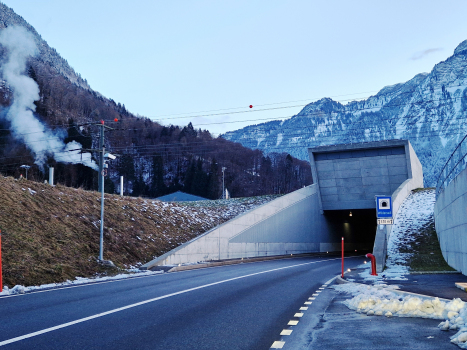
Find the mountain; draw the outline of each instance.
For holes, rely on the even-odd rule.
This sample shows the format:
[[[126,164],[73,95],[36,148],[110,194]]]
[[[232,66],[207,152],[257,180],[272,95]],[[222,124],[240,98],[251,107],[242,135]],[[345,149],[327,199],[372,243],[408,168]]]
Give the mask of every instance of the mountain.
[[[34,40],[40,53],[37,59],[48,65],[65,77],[72,83],[85,89],[90,89],[90,87],[86,81],[69,66],[68,62],[59,55],[54,48],[49,47],[49,46],[36,31],[33,27],[26,22],[22,17],[18,15],[11,9],[2,3],[0,1],[0,29],[13,26],[18,26],[26,28],[29,32],[33,34]]]
[[[222,137],[253,149],[259,149],[265,152],[286,152],[300,159],[308,160],[307,148],[326,145],[363,142],[394,139],[409,139],[423,167],[426,186],[435,186],[438,176],[448,157],[467,132],[467,39],[455,49],[453,56],[437,64],[430,73],[419,74],[407,82],[385,87],[375,95],[363,100],[349,103],[344,105],[329,98],[325,98],[307,105],[296,115],[284,121],[275,121],[249,126],[239,130],[225,133]]]
[[[4,176],[13,176],[17,178],[24,174],[24,166],[29,166],[28,179],[41,182],[48,179],[48,171],[52,166],[55,170],[55,180],[59,183],[88,190],[97,189],[98,178],[99,140],[102,125],[101,120],[105,122],[105,151],[117,155],[117,159],[109,162],[105,180],[105,191],[111,193],[119,192],[120,176],[124,176],[124,192],[129,195],[155,197],[179,190],[206,198],[217,199],[221,197],[224,184],[233,198],[268,194],[287,193],[311,183],[311,171],[307,162],[296,159],[287,154],[271,154],[266,158],[260,150],[253,150],[221,138],[215,138],[206,130],[195,130],[190,122],[187,126],[161,125],[147,118],[136,116],[126,110],[125,105],[114,101],[93,90],[81,76],[20,16],[0,2],[0,173]]]

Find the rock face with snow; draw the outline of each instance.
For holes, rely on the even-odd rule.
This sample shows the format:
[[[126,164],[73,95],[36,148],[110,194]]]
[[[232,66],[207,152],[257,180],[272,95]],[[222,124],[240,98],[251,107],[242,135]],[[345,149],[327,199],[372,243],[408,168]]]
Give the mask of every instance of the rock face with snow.
[[[453,55],[446,60],[437,64],[430,73],[419,74],[407,82],[385,87],[375,95],[364,100],[344,105],[329,98],[325,98],[307,105],[296,115],[282,122],[275,121],[247,127],[224,134],[224,138],[254,149],[259,149],[269,152],[287,152],[300,159],[308,160],[307,148],[326,145],[397,139],[409,139],[423,166],[425,178],[425,186],[435,186],[440,171],[448,157],[466,133],[467,127],[465,120],[467,113],[467,39],[456,48]]]
[[[90,90],[90,87],[87,82],[78,74],[74,70],[68,63],[68,62],[59,55],[55,49],[50,47],[44,39],[39,35],[35,29],[20,16],[7,6],[0,2],[0,29],[13,26],[18,26],[26,28],[33,36],[37,47],[39,51],[39,54],[37,60],[44,63],[48,64],[60,74],[74,84],[86,90]],[[2,49],[0,47],[0,59],[3,55]]]

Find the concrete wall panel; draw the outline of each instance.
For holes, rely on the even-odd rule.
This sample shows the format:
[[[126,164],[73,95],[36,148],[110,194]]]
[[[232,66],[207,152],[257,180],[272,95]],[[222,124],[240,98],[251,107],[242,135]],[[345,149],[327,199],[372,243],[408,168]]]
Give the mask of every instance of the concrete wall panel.
[[[362,180],[363,185],[367,186],[371,186],[381,184],[389,184],[389,176],[387,175],[381,175],[383,176],[372,177],[374,176],[368,177],[363,177]]]
[[[320,203],[317,185],[311,185],[277,199],[217,227],[146,264],[141,268],[145,269],[160,265],[172,265],[191,262],[248,257],[306,253],[319,251],[320,242],[337,240],[337,236],[329,231],[325,217],[321,214]]]
[[[435,218],[435,224],[442,252],[445,259],[449,265],[464,274],[467,274],[467,169],[464,169],[440,194],[436,201],[434,214]]]
[[[388,175],[406,175],[406,179],[407,177],[407,166],[405,165],[403,166],[392,166],[388,168]]]
[[[385,176],[389,175],[389,169],[386,167],[382,167],[384,168],[365,168],[361,169],[361,176],[364,177],[376,177]]]

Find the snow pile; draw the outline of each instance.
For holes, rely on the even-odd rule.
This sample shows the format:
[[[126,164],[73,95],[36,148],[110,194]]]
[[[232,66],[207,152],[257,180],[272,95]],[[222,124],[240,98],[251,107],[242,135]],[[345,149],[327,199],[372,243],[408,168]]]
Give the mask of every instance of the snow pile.
[[[456,334],[451,337],[451,342],[458,345],[461,349],[467,349],[467,303],[458,298],[448,301],[441,300],[437,298],[426,297],[426,298],[409,295],[404,296],[398,295],[393,291],[399,287],[386,285],[373,286],[353,283],[349,283],[333,286],[337,291],[352,294],[354,297],[343,302],[347,307],[360,313],[363,313],[369,316],[383,316],[390,317],[394,316],[401,317],[418,317],[443,320],[437,327],[444,331],[453,330],[459,330]]]
[[[46,284],[38,286],[30,286],[26,287],[21,285],[17,285],[10,289],[6,286],[4,287],[2,292],[0,292],[0,297],[5,296],[15,295],[58,288],[69,287],[81,285],[85,284],[100,283],[110,281],[119,280],[138,277],[154,275],[163,273],[163,271],[146,271],[142,272],[137,269],[128,270],[129,273],[119,274],[114,276],[94,278],[88,278],[76,277],[76,279],[72,281],[68,280],[62,283],[56,283]]]
[[[449,329],[457,329],[458,325],[463,325],[467,320],[467,310],[466,303],[457,298],[449,302],[440,300],[439,298],[424,298],[408,295],[403,297],[392,291],[398,287],[383,285],[377,287],[373,286],[350,283],[348,284],[335,286],[336,290],[353,294],[354,297],[345,301],[344,304],[349,308],[368,315],[377,315],[405,317],[417,317],[437,319],[446,319],[449,325]],[[464,317],[459,315],[463,309],[465,313]]]

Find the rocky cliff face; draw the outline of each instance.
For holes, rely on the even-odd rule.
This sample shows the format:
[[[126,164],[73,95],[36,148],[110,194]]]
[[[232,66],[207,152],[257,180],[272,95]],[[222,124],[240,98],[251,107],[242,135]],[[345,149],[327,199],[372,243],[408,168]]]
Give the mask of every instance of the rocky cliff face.
[[[84,78],[75,72],[73,68],[69,66],[68,62],[59,55],[54,48],[50,47],[44,39],[39,35],[35,29],[20,16],[7,6],[0,2],[0,30],[12,26],[18,26],[26,28],[34,36],[34,40],[39,51],[39,55],[31,59],[41,63],[46,64],[55,69],[55,71],[63,76],[75,85],[90,91],[90,87]],[[3,53],[0,47],[0,58],[3,57]]]
[[[448,157],[467,132],[467,39],[455,49],[453,55],[446,60],[437,64],[430,73],[419,74],[407,82],[385,87],[375,95],[364,100],[344,105],[329,98],[325,98],[305,106],[300,113],[282,122],[275,121],[257,125],[226,133],[223,138],[240,143],[245,146],[271,152],[287,152],[300,159],[308,160],[307,148],[324,145],[396,139],[409,139],[423,166],[425,178],[425,186],[435,186],[440,171]]]

